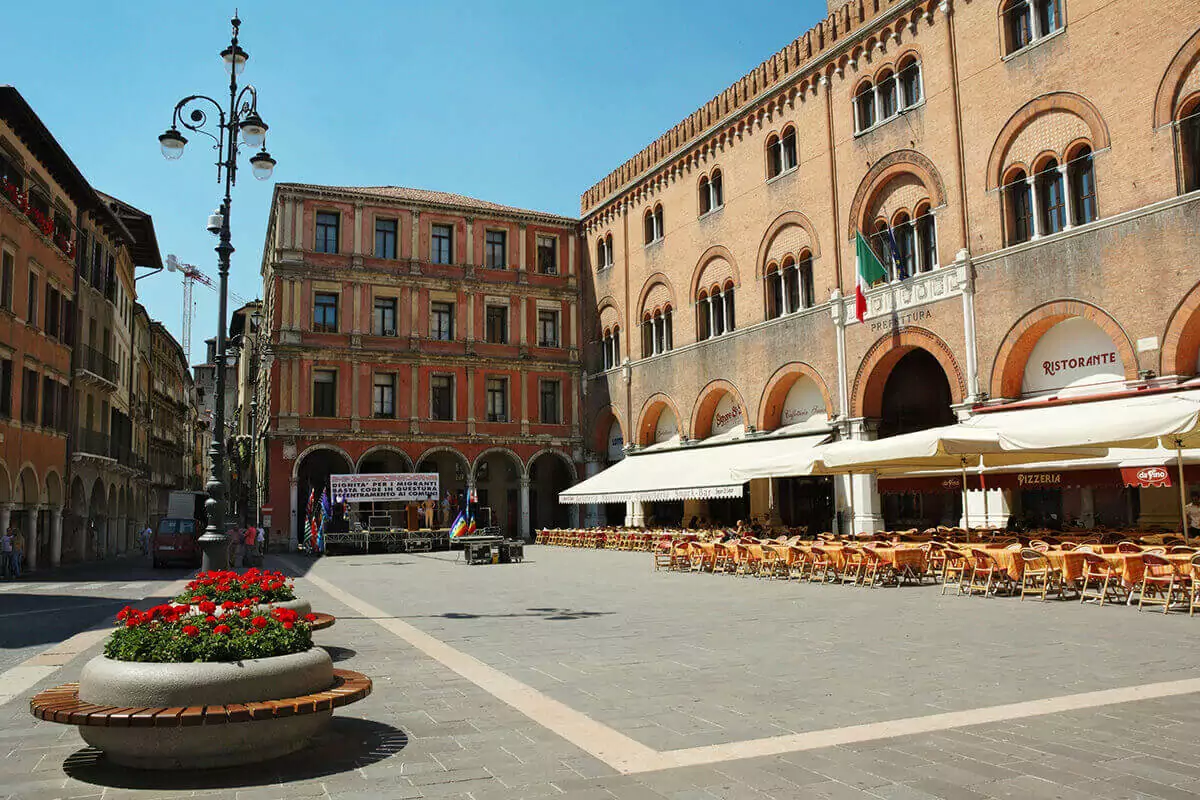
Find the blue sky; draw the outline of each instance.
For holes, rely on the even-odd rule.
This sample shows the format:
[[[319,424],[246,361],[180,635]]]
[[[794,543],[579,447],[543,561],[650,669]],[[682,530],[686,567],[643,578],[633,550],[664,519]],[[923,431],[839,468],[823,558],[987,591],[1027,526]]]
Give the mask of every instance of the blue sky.
[[[241,0],[242,44],[251,57],[244,77],[260,91],[259,110],[270,127],[267,146],[278,162],[275,180],[351,185],[404,185],[456,192],[507,204],[576,216],[580,192],[825,15],[825,0],[757,3],[753,9],[726,0],[577,2],[408,2],[376,0],[329,2]],[[230,6],[208,2],[159,3],[65,0],[57,3],[10,3],[5,10],[5,46],[0,51],[0,80],[16,85],[94,186],[153,214],[162,254],[173,253],[216,278],[215,240],[203,227],[222,194],[205,140],[193,134],[182,161],[166,162],[156,143],[177,100],[193,92],[217,96],[227,88],[218,53],[227,43]],[[259,268],[273,182],[255,181],[244,161],[234,194],[232,291],[248,300],[262,294]],[[183,293],[178,276],[161,273],[138,282],[139,299],[180,338]],[[191,361],[203,360],[203,339],[215,335],[216,293],[198,286]]]

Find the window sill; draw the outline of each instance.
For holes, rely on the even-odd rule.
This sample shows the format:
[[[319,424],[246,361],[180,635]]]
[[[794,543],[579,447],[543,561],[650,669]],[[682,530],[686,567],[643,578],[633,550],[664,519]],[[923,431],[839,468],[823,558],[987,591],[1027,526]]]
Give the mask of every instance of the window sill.
[[[721,204],[699,215],[698,220],[705,220],[716,215],[724,209],[724,205]]]
[[[1064,33],[1066,29],[1065,25],[1058,28],[1054,31],[1032,41],[1024,47],[1002,56],[1002,62],[1006,62],[1025,54],[1047,41],[1052,39]]]
[[[798,165],[789,168],[772,177],[766,178],[766,184],[771,184],[777,181],[779,181],[797,172],[798,170]]]
[[[912,105],[901,108],[894,114],[877,122],[870,127],[862,130],[856,130],[854,137],[856,138],[867,135],[901,118],[910,113],[919,109],[925,105],[926,99],[922,94],[922,98]]]

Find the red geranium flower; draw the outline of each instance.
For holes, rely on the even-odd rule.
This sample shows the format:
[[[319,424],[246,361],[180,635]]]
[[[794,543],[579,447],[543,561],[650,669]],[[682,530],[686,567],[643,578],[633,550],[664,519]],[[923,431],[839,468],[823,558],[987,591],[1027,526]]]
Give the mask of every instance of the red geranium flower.
[[[223,624],[217,626],[212,630],[216,634],[221,635],[230,633],[231,629],[230,626]]]
[[[282,627],[286,630],[292,630],[294,627],[294,623],[290,621],[282,621]]]
[[[136,627],[141,623],[138,619],[132,617],[125,619],[125,627],[130,628]]]
[[[212,614],[216,609],[215,603],[205,600],[198,603],[199,611],[205,614]]]
[[[305,621],[310,622],[315,622],[317,619],[317,615],[314,613],[307,613],[304,617]]]
[[[217,617],[212,615],[208,615],[205,619],[206,622],[211,624],[217,622]]]
[[[252,609],[244,607],[239,612],[239,616],[242,618],[246,618],[250,617],[253,613]]]
[[[267,627],[269,624],[268,620],[264,617],[260,616],[257,616],[252,619],[251,623],[255,628],[260,629]]]
[[[192,625],[185,625],[182,629],[182,633],[186,636],[190,637],[194,637],[199,634],[199,630],[196,626]]]

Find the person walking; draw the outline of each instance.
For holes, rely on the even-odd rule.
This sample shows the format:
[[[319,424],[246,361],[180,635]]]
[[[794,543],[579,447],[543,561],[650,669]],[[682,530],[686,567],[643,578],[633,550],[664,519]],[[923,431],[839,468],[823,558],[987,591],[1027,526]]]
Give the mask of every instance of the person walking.
[[[254,565],[255,557],[255,549],[257,541],[257,534],[254,525],[248,525],[243,532],[242,561],[244,567]]]
[[[150,556],[152,547],[153,535],[153,530],[147,523],[141,534],[143,552],[145,556]]]
[[[25,542],[24,537],[19,528],[16,528],[13,537],[13,549],[11,557],[12,571],[15,578],[20,578],[23,566],[23,557],[25,546]]]
[[[13,561],[14,547],[14,538],[11,529],[0,533],[0,573],[5,577],[16,577],[16,572]]]
[[[1193,492],[1191,495],[1191,502],[1185,506],[1188,530],[1186,535],[1189,540],[1200,537],[1200,492]]]
[[[261,565],[266,552],[266,536],[264,527],[259,526],[256,530],[256,547],[259,563]]]

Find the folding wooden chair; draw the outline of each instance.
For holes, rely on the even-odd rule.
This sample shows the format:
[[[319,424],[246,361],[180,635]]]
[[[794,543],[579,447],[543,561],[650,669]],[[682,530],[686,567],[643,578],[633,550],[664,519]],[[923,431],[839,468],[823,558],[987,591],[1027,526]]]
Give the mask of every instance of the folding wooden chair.
[[[1162,605],[1165,613],[1169,612],[1171,604],[1177,600],[1181,602],[1188,601],[1190,614],[1191,586],[1191,576],[1177,574],[1172,563],[1162,555],[1148,552],[1143,555],[1143,574],[1140,586],[1138,607],[1140,612],[1144,605]]]
[[[971,561],[966,554],[958,550],[947,547],[944,551],[943,567],[941,576],[942,586],[941,594],[945,595],[947,588],[954,586],[957,590],[956,594],[963,594],[964,585],[971,571]]]
[[[976,548],[970,548],[971,573],[970,580],[967,586],[967,594],[972,595],[981,590],[984,597],[993,593],[993,587],[998,581],[999,567],[987,552]]]
[[[1025,548],[1020,552],[1023,564],[1020,598],[1022,602],[1025,596],[1030,594],[1039,596],[1044,603],[1049,591],[1056,591],[1061,599],[1064,594],[1064,585],[1061,572],[1051,564],[1043,552],[1030,548]]]

